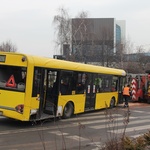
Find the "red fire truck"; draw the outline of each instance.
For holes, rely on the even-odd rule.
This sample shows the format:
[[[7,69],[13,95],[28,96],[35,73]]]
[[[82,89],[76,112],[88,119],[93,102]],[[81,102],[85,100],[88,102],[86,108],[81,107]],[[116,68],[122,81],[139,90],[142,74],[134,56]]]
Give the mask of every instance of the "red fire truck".
[[[126,82],[129,84],[130,84],[131,92],[131,99],[134,103],[134,101],[139,101],[139,102],[143,101],[149,103],[150,103],[150,71],[146,71],[146,73],[144,74],[127,74]]]

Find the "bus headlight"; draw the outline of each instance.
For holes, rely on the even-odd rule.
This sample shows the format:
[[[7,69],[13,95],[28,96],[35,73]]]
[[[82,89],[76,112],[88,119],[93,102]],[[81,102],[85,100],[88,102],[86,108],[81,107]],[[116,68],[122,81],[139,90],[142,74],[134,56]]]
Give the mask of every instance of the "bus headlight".
[[[18,105],[15,107],[15,108],[18,113],[23,113],[24,105],[22,104]]]

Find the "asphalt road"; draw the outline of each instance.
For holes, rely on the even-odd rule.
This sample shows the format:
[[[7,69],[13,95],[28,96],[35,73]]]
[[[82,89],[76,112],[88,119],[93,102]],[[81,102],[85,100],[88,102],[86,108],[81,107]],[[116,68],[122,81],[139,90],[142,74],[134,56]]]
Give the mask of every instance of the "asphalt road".
[[[130,103],[130,108],[129,106],[130,113],[128,113],[128,109],[124,108],[120,105],[113,109],[106,109],[93,112],[84,113],[65,120],[47,120],[40,122],[32,123],[34,122],[22,122],[13,120],[6,118],[0,117],[0,150],[60,150],[99,150],[103,145],[106,142],[112,138],[119,138],[123,135],[124,131],[126,135],[132,138],[135,138],[147,132],[150,128],[150,104],[140,103]]]

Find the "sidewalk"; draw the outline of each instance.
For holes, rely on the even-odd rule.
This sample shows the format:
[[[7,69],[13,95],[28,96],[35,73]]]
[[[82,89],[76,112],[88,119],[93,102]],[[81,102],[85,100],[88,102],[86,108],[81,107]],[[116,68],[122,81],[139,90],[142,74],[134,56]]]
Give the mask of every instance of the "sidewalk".
[[[150,108],[150,104],[146,103],[141,103],[143,102],[139,103],[141,102],[129,102],[129,107],[144,107],[149,106]],[[124,106],[124,102],[123,104],[118,104],[119,107],[123,107]]]

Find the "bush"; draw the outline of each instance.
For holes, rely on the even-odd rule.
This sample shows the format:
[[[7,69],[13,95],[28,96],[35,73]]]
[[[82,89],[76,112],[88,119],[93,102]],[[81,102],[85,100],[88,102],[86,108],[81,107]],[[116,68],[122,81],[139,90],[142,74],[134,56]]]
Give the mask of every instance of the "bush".
[[[115,134],[111,134],[107,141],[106,143],[105,141],[105,146],[100,150],[150,150],[150,131],[149,131],[143,135],[133,139],[125,135],[126,129],[128,124],[130,120],[130,112],[129,107],[125,112],[124,110],[124,115],[123,119],[124,129],[122,134],[120,138],[116,137]],[[113,115],[113,114],[112,110],[106,109],[106,111],[105,113],[108,126],[106,127],[110,128],[110,126],[114,128],[115,128],[114,126],[118,124],[115,124],[115,122],[116,118]]]

